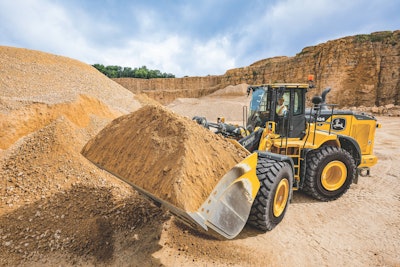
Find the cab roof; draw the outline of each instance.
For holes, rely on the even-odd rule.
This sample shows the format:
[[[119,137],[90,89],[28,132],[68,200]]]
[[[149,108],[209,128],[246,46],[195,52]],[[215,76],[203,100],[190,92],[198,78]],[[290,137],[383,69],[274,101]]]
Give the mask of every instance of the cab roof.
[[[310,84],[302,83],[272,83],[270,84],[250,85],[247,87],[251,89],[253,88],[266,87],[275,89],[276,88],[283,88],[281,87],[288,88],[297,88],[308,89],[310,88]]]

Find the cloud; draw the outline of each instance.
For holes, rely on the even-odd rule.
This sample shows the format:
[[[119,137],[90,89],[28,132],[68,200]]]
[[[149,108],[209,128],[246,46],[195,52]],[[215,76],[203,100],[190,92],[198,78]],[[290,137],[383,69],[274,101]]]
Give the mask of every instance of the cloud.
[[[246,19],[246,23],[237,30],[238,40],[236,48],[239,52],[236,62],[242,65],[247,65],[259,59],[277,56],[293,56],[305,47],[319,44],[331,40],[357,34],[383,30],[396,30],[400,24],[400,16],[393,14],[394,10],[399,10],[399,5],[388,0],[379,1],[375,0],[368,1],[356,0],[352,1],[342,0],[333,1],[327,0],[284,0],[262,5],[258,8],[253,16]]]
[[[235,67],[235,57],[230,53],[232,49],[231,44],[231,40],[225,36],[220,36],[210,40],[204,43],[199,43],[195,44],[193,52],[194,57],[192,57],[196,59],[195,65],[197,70],[202,73],[207,74],[223,74],[227,70]]]
[[[74,55],[75,52],[80,50],[89,51],[87,40],[81,31],[83,22],[82,18],[75,20],[71,19],[71,14],[67,13],[65,9],[53,3],[45,1],[22,1],[24,3],[5,1],[0,6],[1,21],[2,29],[0,33],[0,41],[9,45],[13,45],[19,47],[24,47],[54,53],[61,53],[68,56]]]
[[[190,75],[222,74],[228,69],[234,67],[234,60],[230,54],[230,43],[227,37],[217,35],[204,40],[201,36],[179,34],[172,26],[175,22],[169,22],[163,23],[166,15],[161,15],[154,10],[137,7],[125,6],[126,12],[132,15],[129,21],[121,22],[114,21],[109,17],[92,17],[81,8],[76,8],[72,6],[64,6],[44,0],[40,1],[27,1],[14,4],[1,4],[1,25],[8,25],[0,34],[0,40],[5,40],[5,35],[12,33],[14,38],[8,38],[8,45],[24,47],[62,55],[78,59],[89,64],[99,63],[106,65],[115,65],[137,67],[145,65],[149,68],[171,73],[179,76]],[[189,7],[184,7],[176,12],[184,12]]]
[[[234,67],[234,58],[229,54],[230,48],[230,43],[228,39],[224,37],[219,37],[212,39],[205,43],[176,35],[164,37],[165,39],[147,41],[139,40],[131,40],[122,46],[115,48],[111,48],[97,54],[97,56],[90,59],[93,63],[100,62],[106,65],[114,65],[139,67],[145,65],[149,68],[154,69],[158,69],[162,72],[172,73],[181,77],[186,75],[191,76],[201,76],[219,74],[223,74],[226,70]]]
[[[194,76],[221,74],[231,68],[242,67],[264,58],[284,55],[293,56],[305,47],[345,36],[382,30],[396,30],[400,24],[400,17],[397,13],[400,8],[398,1],[386,0],[354,1],[342,0],[333,1],[327,0],[289,0],[261,1],[227,0],[215,1],[209,0],[200,2],[179,0],[172,2],[150,0],[146,1],[98,1],[63,0],[56,1],[44,0],[16,0],[12,1],[0,1],[0,44],[34,49],[74,58],[90,64],[119,65],[125,67],[139,67],[145,65],[149,68],[171,73],[181,77],[185,75]]]

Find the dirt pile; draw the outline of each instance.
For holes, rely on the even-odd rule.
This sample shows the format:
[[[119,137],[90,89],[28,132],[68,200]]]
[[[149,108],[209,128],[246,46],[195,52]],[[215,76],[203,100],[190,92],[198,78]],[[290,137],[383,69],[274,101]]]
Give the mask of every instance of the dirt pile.
[[[221,177],[232,167],[246,157],[246,153],[221,137],[216,135],[202,127],[193,121],[178,115],[161,106],[151,105],[144,107],[133,113],[118,118],[105,128],[83,148],[82,154],[97,165],[173,204],[187,211],[196,211],[209,195]]]
[[[108,264],[113,260],[117,266],[127,262],[137,265],[147,262],[159,263],[151,257],[151,253],[158,250],[157,237],[160,233],[162,222],[168,219],[160,210],[141,198],[127,185],[106,172],[99,169],[83,157],[80,152],[85,143],[113,119],[140,107],[133,94],[107,78],[92,67],[75,60],[31,50],[6,47],[0,47],[0,224],[0,266],[36,266]],[[119,255],[118,259],[113,258],[115,254]]]
[[[222,89],[218,90],[208,96],[210,96],[233,96],[244,96],[247,92],[248,84],[246,84],[242,83],[244,84],[234,85],[230,85]]]
[[[82,128],[85,128],[89,126],[91,120],[96,117],[110,120],[118,116],[119,112],[112,110],[106,105],[97,99],[86,95],[79,95],[75,102],[54,104],[52,105],[40,103],[33,103],[18,109],[12,110],[5,114],[0,114],[0,127],[5,130],[0,132],[0,149],[6,149],[16,142],[19,139],[29,134],[37,131],[61,117],[65,117],[75,125]]]
[[[164,223],[170,219],[169,215],[139,196],[130,186],[98,168],[81,155],[82,147],[111,121],[119,116],[135,110],[141,106],[136,99],[145,104],[155,103],[144,95],[137,97],[89,66],[75,60],[36,51],[0,46],[0,143],[0,266],[70,266],[74,265],[119,266],[160,266],[162,261],[166,261],[164,251],[174,254],[186,241],[180,240],[170,241],[170,229],[174,229],[172,234],[184,232],[180,227]],[[155,140],[155,152],[164,153],[170,144],[155,134],[151,128],[147,134]],[[207,264],[207,254],[193,254],[195,261],[202,257]],[[198,158],[192,153],[203,153],[198,145],[190,155],[191,159]],[[180,137],[181,126],[175,125],[176,136]],[[152,122],[151,112],[142,119]],[[194,176],[200,165],[190,170]],[[158,260],[152,254],[157,252],[161,253]],[[134,131],[143,130],[133,124]],[[159,128],[158,134],[163,135],[163,129]],[[182,159],[175,164],[185,164]],[[159,244],[162,235],[163,245]],[[209,139],[210,145],[215,140]],[[216,253],[213,258],[219,259]],[[170,160],[171,155],[165,159]]]
[[[66,261],[66,266],[81,262],[83,264],[90,262],[100,263],[113,261],[114,253],[125,250],[126,246],[130,247],[134,241],[142,237],[142,230],[152,225],[154,234],[158,233],[163,220],[167,219],[160,210],[138,196],[129,186],[101,170],[89,162],[79,153],[86,141],[108,122],[107,118],[94,120],[85,128],[79,127],[65,117],[60,117],[48,125],[22,138],[3,153],[0,162],[0,201],[1,205],[0,214],[0,254],[5,256],[0,258],[0,265],[8,266],[21,264],[26,262],[50,265],[58,264],[60,258]],[[156,251],[157,244],[146,240],[147,245],[153,244]],[[117,238],[122,232],[125,237],[122,239]]]
[[[168,108],[181,115],[191,118],[195,116],[204,117],[211,122],[216,122],[218,117],[224,117],[226,122],[240,125],[244,125],[244,112],[251,97],[247,96],[247,84],[241,84],[234,86],[228,86],[225,88],[218,90],[210,95],[199,98],[177,98],[171,103],[167,105]]]
[[[5,113],[14,109],[19,109],[23,106],[30,105],[34,103],[42,103],[50,105],[61,103],[68,103],[76,101],[79,95],[86,95],[101,101],[115,111],[119,112],[120,114],[127,113],[140,107],[139,103],[134,99],[133,94],[118,84],[109,79],[94,68],[89,65],[73,59],[32,50],[1,46],[0,47],[0,112]]]

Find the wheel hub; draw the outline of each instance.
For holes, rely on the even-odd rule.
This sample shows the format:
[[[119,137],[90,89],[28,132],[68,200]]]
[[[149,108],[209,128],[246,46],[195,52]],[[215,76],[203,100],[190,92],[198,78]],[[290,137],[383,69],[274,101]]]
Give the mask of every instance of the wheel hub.
[[[329,191],[333,191],[337,190],[342,187],[346,180],[347,176],[347,168],[345,164],[343,162],[339,161],[333,161],[329,163],[328,163],[323,170],[321,178],[321,182],[323,187],[327,190]]]
[[[275,197],[274,195],[273,212],[275,217],[279,217],[282,214],[285,209],[288,200],[289,192],[289,182],[287,178],[283,178],[279,183],[276,190]]]

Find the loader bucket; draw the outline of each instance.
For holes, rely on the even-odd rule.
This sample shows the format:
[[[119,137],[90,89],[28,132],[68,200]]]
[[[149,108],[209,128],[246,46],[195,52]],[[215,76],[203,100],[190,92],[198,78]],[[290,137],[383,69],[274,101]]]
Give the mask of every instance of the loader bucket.
[[[260,183],[256,175],[257,154],[253,153],[244,160],[235,166],[226,174],[222,178],[207,199],[197,211],[188,214],[194,221],[206,230],[208,227],[226,238],[231,239],[237,236],[241,231],[245,225],[249,216],[251,207],[259,189]]]
[[[257,194],[260,185],[256,173],[258,154],[252,154],[236,142],[232,142],[206,129],[190,119],[180,116],[161,106],[155,105],[148,105],[132,113],[117,118],[104,128],[83,147],[81,154],[100,168],[105,170],[129,184],[142,194],[172,211],[175,215],[194,227],[206,230],[212,230],[227,238],[233,238],[239,233],[246,223],[253,201]]]
[[[195,229],[212,230],[226,238],[231,239],[237,236],[246,224],[250,211],[251,207],[259,189],[260,183],[256,175],[257,153],[253,153],[236,165],[222,177],[209,196],[196,212],[189,212],[179,208],[147,191],[115,173],[109,172],[129,184],[139,192],[156,203],[160,204],[169,210],[182,221]]]

